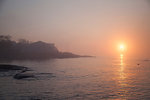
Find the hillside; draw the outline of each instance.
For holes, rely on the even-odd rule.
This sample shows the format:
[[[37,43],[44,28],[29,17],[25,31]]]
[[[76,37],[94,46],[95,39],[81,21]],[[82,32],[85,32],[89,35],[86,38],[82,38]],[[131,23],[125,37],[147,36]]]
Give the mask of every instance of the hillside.
[[[23,39],[18,42],[14,41],[13,42],[9,36],[0,36],[0,59],[42,59],[59,58],[70,58],[83,57],[79,55],[78,55],[68,52],[62,52],[57,49],[53,43],[47,43],[40,41],[34,42],[30,42],[26,40],[23,40]]]

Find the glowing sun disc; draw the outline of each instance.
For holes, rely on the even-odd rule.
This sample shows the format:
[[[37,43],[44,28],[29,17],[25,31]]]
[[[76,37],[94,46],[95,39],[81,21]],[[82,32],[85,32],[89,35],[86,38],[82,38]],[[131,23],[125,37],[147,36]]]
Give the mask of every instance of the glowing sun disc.
[[[125,50],[125,46],[126,45],[123,44],[119,45],[119,47],[120,51],[124,51]]]

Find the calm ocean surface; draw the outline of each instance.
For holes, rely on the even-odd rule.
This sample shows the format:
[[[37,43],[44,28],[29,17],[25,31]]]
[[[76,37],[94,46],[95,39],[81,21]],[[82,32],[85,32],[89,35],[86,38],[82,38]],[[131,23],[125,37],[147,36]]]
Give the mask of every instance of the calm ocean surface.
[[[56,59],[44,61],[16,61],[8,62],[8,64],[13,64],[28,67],[33,70],[26,73],[35,73],[36,78],[25,79],[19,80],[13,79],[10,74],[14,74],[15,72],[0,73],[0,100],[57,100],[94,100],[111,99],[115,99],[126,100],[131,99],[136,100],[134,99],[145,100],[150,100],[150,61],[147,61],[135,59],[128,59],[121,55],[117,58],[86,58]]]

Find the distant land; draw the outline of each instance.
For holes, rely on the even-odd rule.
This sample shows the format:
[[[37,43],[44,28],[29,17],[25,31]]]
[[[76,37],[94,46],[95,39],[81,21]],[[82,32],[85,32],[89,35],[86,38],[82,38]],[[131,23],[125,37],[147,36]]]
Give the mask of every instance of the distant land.
[[[87,57],[91,57],[93,56],[82,55],[84,56],[80,55],[74,54],[70,52],[62,52],[57,49],[53,43],[46,43],[41,41],[33,42],[28,42],[30,41],[23,39],[18,40],[20,41],[13,41],[11,38],[11,36],[8,36],[0,35],[0,59],[3,60],[17,60],[22,59],[20,60],[27,59],[43,59],[60,58],[70,58]]]

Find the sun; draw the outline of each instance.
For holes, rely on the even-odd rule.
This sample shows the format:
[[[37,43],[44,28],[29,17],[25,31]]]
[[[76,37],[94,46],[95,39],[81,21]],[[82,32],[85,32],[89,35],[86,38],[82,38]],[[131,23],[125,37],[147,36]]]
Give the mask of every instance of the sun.
[[[120,44],[119,46],[119,50],[123,52],[125,49],[125,45],[124,44]]]

